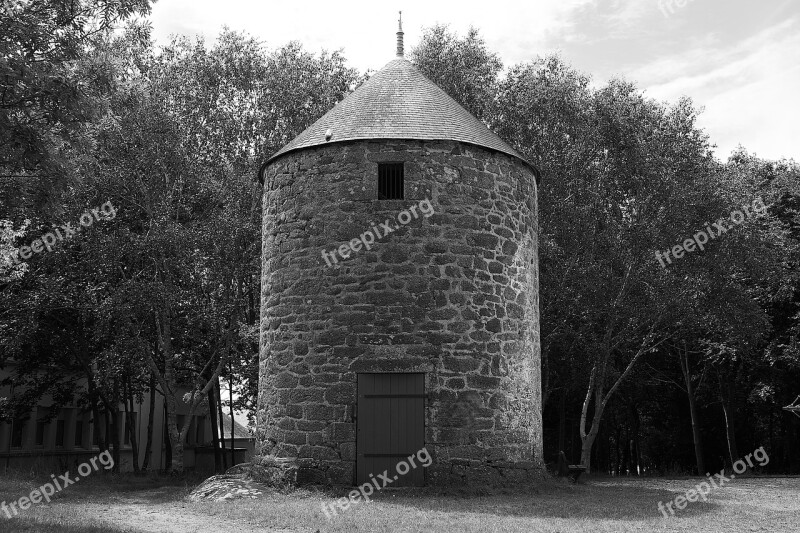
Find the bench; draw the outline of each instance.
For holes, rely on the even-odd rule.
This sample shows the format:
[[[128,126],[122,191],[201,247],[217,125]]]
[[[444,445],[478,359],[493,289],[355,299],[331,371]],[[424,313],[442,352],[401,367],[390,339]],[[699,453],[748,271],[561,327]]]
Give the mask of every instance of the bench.
[[[563,450],[559,452],[558,467],[558,475],[561,477],[569,477],[573,483],[576,483],[581,474],[586,471],[586,467],[583,465],[569,465]]]

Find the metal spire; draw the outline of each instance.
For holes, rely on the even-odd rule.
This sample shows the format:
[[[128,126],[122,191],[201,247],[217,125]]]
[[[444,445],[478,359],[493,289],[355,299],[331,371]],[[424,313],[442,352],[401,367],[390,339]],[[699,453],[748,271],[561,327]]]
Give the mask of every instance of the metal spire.
[[[398,26],[397,39],[397,57],[404,57],[404,48],[403,37],[404,33],[402,29],[402,11],[400,11],[399,14]]]

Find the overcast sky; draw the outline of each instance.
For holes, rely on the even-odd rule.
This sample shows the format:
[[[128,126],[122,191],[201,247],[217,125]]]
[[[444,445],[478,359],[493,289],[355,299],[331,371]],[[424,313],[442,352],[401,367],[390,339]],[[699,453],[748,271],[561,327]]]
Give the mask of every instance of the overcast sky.
[[[157,0],[151,17],[156,41],[164,44],[171,34],[202,35],[212,41],[224,26],[251,34],[273,48],[295,39],[312,51],[342,49],[352,65],[361,70],[378,69],[394,57],[397,11],[402,8],[407,49],[418,41],[422,28],[443,22],[462,35],[471,24],[479,28],[490,49],[498,53],[507,67],[555,51],[599,85],[618,75],[633,81],[653,99],[672,101],[685,94],[705,109],[699,121],[717,147],[716,154],[723,161],[738,144],[764,158],[800,157],[800,0],[529,0],[478,2],[467,0],[456,1],[406,0],[387,2],[378,0],[298,1],[214,0]]]

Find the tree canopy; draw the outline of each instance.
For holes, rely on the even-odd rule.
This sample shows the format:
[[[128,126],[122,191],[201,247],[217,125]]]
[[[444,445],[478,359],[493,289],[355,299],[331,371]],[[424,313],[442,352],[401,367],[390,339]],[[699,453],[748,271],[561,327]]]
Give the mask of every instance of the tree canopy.
[[[31,2],[0,20],[0,252],[6,255],[107,202],[116,214],[22,262],[0,261],[0,366],[13,361],[17,394],[0,403],[2,419],[20,417],[47,392],[58,405],[76,401],[99,416],[121,402],[133,403],[157,383],[167,398],[175,470],[181,468],[180,446],[189,424],[178,425],[174,406],[183,401],[195,411],[212,409],[220,378],[235,389],[235,408],[253,409],[257,391],[261,245],[261,189],[255,177],[261,163],[348,94],[364,77],[338,52],[311,53],[295,41],[271,50],[249,36],[225,30],[213,44],[179,37],[156,48],[146,23],[128,20],[149,10],[146,0],[102,2]],[[506,67],[473,27],[463,38],[443,25],[427,29],[409,56],[420,70],[540,168],[539,233],[541,336],[546,460],[554,461],[559,451],[606,472],[702,471],[736,461],[739,448],[769,444],[771,470],[798,473],[800,459],[789,452],[800,437],[779,410],[800,392],[800,304],[798,257],[800,238],[800,167],[792,160],[766,161],[741,148],[722,162],[697,121],[699,111],[688,97],[668,104],[648,98],[632,81],[617,79],[599,85],[555,55]],[[731,227],[693,250],[662,263],[657,254],[683,245],[722,219]],[[750,210],[738,224],[730,220],[746,207]]]

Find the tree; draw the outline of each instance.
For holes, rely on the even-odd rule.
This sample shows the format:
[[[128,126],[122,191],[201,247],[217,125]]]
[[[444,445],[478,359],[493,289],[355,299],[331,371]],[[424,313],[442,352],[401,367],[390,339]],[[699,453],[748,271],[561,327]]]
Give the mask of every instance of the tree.
[[[227,366],[230,375],[242,372],[232,364],[250,369],[256,356],[249,329],[240,335],[242,325],[256,325],[260,275],[260,192],[252,177],[262,158],[321,115],[350,88],[356,79],[339,54],[312,56],[293,43],[268,55],[257,41],[225,31],[214,49],[207,50],[201,41],[177,40],[156,55],[145,44],[139,58],[131,57],[123,71],[142,72],[121,87],[114,100],[115,120],[105,124],[99,137],[102,164],[97,167],[93,185],[121,203],[123,232],[117,243],[120,277],[118,317],[165,394],[174,472],[182,470],[183,442],[192,418]],[[189,414],[180,428],[177,423],[178,406],[185,402]],[[190,386],[186,398],[179,392],[182,385]]]
[[[111,33],[118,24],[134,15],[146,15],[150,10],[150,0],[79,0],[67,2],[59,0],[38,0],[34,2],[7,2],[9,13],[0,17],[0,176],[6,180],[11,179],[23,193],[16,203],[28,203],[57,205],[52,198],[66,185],[78,181],[79,160],[91,151],[94,132],[91,125],[107,111],[105,98],[109,80],[105,63],[93,61],[86,52]],[[4,211],[12,206],[0,204]]]
[[[503,66],[498,55],[488,50],[484,41],[476,28],[470,27],[466,36],[462,38],[450,31],[446,25],[436,25],[424,30],[420,43],[411,50],[410,59],[419,70],[475,116],[481,119],[489,119],[497,90],[498,76]]]

